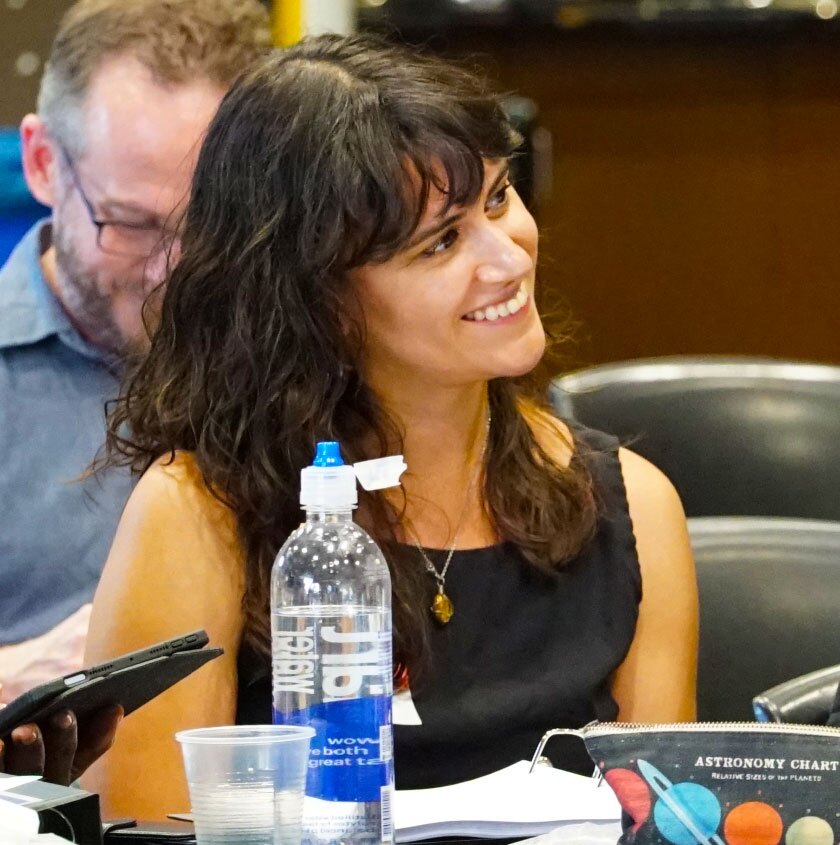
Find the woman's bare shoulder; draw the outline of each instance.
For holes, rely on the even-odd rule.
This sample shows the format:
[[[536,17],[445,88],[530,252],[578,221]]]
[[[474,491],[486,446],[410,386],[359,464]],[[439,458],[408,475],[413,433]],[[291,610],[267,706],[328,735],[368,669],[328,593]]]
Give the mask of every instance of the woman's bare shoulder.
[[[219,496],[215,495],[206,482],[193,453],[185,451],[177,451],[158,458],[141,477],[130,497],[123,518],[134,516],[146,520],[159,521],[160,526],[202,526],[202,535],[212,531],[218,541],[228,545],[232,542],[238,544],[235,513]]]
[[[176,453],[173,460],[163,459],[152,465],[139,480],[123,512],[94,600],[87,646],[87,660],[98,661],[198,628],[206,628],[213,644],[218,644],[235,654],[243,623],[241,604],[244,591],[244,558],[238,541],[232,512],[209,492],[191,456]]]
[[[158,492],[165,491],[176,501],[195,503],[201,502],[206,503],[205,507],[216,506],[230,513],[229,509],[214,495],[204,478],[194,453],[189,451],[179,450],[159,457],[140,478],[137,487],[152,487]]]
[[[229,594],[241,594],[244,582],[244,561],[233,511],[213,494],[205,482],[193,456],[185,451],[158,459],[140,478],[124,509],[100,583],[98,595],[112,591],[115,595],[122,593],[128,583],[134,588],[155,593],[164,577],[169,588],[176,586],[195,590],[198,584],[208,593],[222,589]]]
[[[673,485],[666,475],[652,463],[640,455],[626,448],[620,448],[618,454],[630,509],[643,510],[653,515],[666,513],[681,525],[684,521],[681,503]]]
[[[682,721],[694,718],[698,621],[697,588],[686,521],[678,494],[670,480],[653,464],[630,450],[620,448],[619,455],[642,578],[643,590],[636,632],[629,654],[615,676],[613,690],[620,707],[619,717],[624,721]]]

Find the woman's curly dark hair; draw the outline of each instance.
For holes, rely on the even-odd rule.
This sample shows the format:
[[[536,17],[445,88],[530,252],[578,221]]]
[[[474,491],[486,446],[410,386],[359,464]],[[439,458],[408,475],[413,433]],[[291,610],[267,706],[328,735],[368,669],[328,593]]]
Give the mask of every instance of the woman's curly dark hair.
[[[162,455],[191,451],[207,485],[235,514],[246,562],[245,641],[256,651],[269,652],[269,574],[277,549],[300,521],[299,470],[310,462],[316,440],[338,439],[349,462],[391,454],[403,434],[358,374],[357,360],[365,325],[350,319],[348,270],[388,259],[404,246],[418,224],[432,188],[444,189],[449,205],[469,204],[481,196],[485,161],[510,158],[520,141],[499,104],[477,77],[442,61],[365,37],[320,36],[273,55],[245,74],[228,93],[210,126],[197,165],[183,233],[181,257],[168,280],[149,354],[133,371],[109,416],[108,457],[141,473]],[[514,543],[533,564],[547,568],[567,562],[592,534],[596,514],[590,479],[581,461],[563,468],[541,448],[522,412],[523,398],[543,404],[545,384],[535,377],[493,380],[488,388],[493,422],[486,458],[484,500],[499,537]],[[365,494],[366,527],[382,545],[392,571],[396,661],[413,672],[425,654],[430,581],[415,556],[397,542],[399,515],[380,495]]]

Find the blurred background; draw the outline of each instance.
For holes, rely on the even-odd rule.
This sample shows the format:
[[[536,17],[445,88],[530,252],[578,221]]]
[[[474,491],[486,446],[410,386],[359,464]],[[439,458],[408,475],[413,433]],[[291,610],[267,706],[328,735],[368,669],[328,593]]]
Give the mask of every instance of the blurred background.
[[[277,44],[294,42],[303,32],[375,30],[466,61],[484,70],[508,96],[508,109],[528,139],[517,177],[542,227],[540,283],[561,298],[579,326],[569,363],[577,366],[644,356],[709,353],[763,355],[839,363],[837,239],[840,227],[840,73],[837,62],[840,34],[837,0],[358,0],[291,0],[274,4]],[[58,21],[70,0],[0,0],[0,187],[0,254],[17,239],[33,209],[18,172],[16,129],[19,119],[33,107],[43,62]]]

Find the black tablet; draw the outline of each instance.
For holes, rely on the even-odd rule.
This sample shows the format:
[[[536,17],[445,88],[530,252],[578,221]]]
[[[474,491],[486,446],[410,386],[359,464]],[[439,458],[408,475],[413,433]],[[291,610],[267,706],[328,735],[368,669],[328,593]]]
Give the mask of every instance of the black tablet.
[[[79,717],[104,707],[120,704],[127,715],[200,667],[223,653],[222,648],[203,648],[208,642],[207,632],[200,630],[123,655],[108,662],[67,675],[36,687],[20,696],[0,711],[0,737],[5,737],[18,725],[30,722],[40,722],[62,709],[71,709]]]

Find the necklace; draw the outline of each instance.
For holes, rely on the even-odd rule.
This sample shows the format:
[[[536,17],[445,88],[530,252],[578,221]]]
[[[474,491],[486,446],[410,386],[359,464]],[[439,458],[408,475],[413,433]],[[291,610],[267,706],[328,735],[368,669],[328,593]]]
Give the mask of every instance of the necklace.
[[[440,572],[424,550],[411,526],[407,526],[408,532],[412,535],[413,543],[423,560],[425,567],[434,578],[437,584],[437,592],[434,597],[430,610],[432,614],[441,625],[446,625],[454,614],[454,606],[451,600],[445,593],[445,579],[456,548],[459,533],[471,499],[473,490],[481,470],[489,439],[491,417],[488,409],[484,441],[473,472],[468,485],[462,509],[455,527],[452,543]]]

